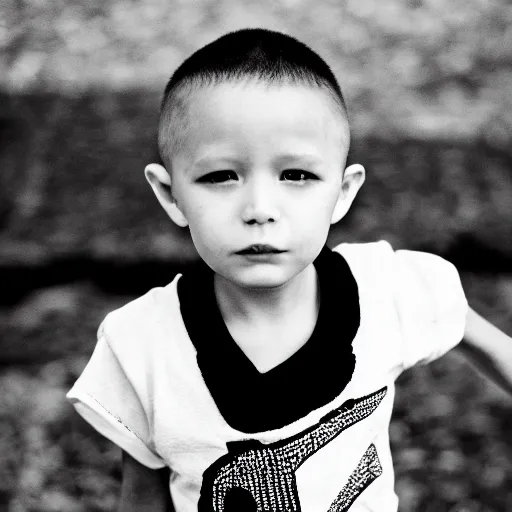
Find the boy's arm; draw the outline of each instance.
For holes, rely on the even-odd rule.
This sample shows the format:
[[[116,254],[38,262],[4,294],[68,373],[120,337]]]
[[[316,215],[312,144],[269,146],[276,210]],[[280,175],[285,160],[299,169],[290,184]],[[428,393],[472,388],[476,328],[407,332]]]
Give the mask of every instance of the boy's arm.
[[[170,495],[169,488],[169,474],[170,470],[166,468],[156,470],[148,468],[140,463],[123,450],[122,465],[122,471],[123,475],[120,498],[118,505],[118,512],[175,512]]]
[[[512,395],[512,338],[496,327],[470,308],[468,308],[465,331],[463,340],[459,345],[461,352],[483,372],[488,377],[498,385]]]

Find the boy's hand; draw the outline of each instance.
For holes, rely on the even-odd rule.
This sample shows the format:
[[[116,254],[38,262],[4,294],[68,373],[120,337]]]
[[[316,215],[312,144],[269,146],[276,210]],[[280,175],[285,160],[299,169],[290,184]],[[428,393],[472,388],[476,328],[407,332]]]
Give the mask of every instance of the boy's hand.
[[[169,490],[169,482],[170,470],[166,468],[156,470],[146,467],[130,456],[127,452],[123,451],[122,466],[123,476],[120,499],[118,505],[118,512],[175,512],[172,502]]]
[[[507,391],[512,395],[512,338],[507,335],[470,308],[468,308],[464,338],[459,345],[461,352],[483,372],[488,377],[499,386]]]

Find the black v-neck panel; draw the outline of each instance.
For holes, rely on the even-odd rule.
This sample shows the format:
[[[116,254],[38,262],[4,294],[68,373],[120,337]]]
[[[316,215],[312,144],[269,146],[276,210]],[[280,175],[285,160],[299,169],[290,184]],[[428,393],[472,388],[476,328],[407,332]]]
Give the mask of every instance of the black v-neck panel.
[[[352,343],[360,324],[359,298],[357,284],[345,259],[325,246],[314,263],[319,278],[320,294],[320,308],[314,331],[307,342],[285,361],[265,373],[261,374],[232,338],[219,310],[215,296],[212,270],[202,261],[178,280],[178,294],[183,321],[197,354],[197,362],[205,383],[222,416],[231,427],[246,433],[261,432],[280,428],[297,420],[314,410],[328,403],[341,393],[351,379],[355,365]]]

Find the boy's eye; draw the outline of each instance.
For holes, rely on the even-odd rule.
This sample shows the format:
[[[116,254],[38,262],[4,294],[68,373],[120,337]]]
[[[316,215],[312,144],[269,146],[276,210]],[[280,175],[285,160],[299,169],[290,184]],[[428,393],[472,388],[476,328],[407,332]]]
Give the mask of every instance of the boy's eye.
[[[238,180],[238,177],[234,171],[222,170],[224,171],[217,171],[204,175],[196,181],[203,183],[212,183],[210,184],[223,183],[232,180]]]
[[[316,176],[309,172],[298,169],[290,169],[282,172],[282,179],[285,181],[293,181],[304,182],[313,179],[317,179]]]

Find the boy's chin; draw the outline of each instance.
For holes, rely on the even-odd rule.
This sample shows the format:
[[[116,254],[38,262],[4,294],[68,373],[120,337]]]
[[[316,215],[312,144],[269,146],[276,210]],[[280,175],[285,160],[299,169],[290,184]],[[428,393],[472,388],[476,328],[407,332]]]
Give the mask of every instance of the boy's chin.
[[[246,289],[257,290],[262,290],[278,289],[294,278],[296,274],[290,270],[286,271],[282,269],[272,268],[255,268],[251,269],[247,269],[225,276],[232,284]]]

